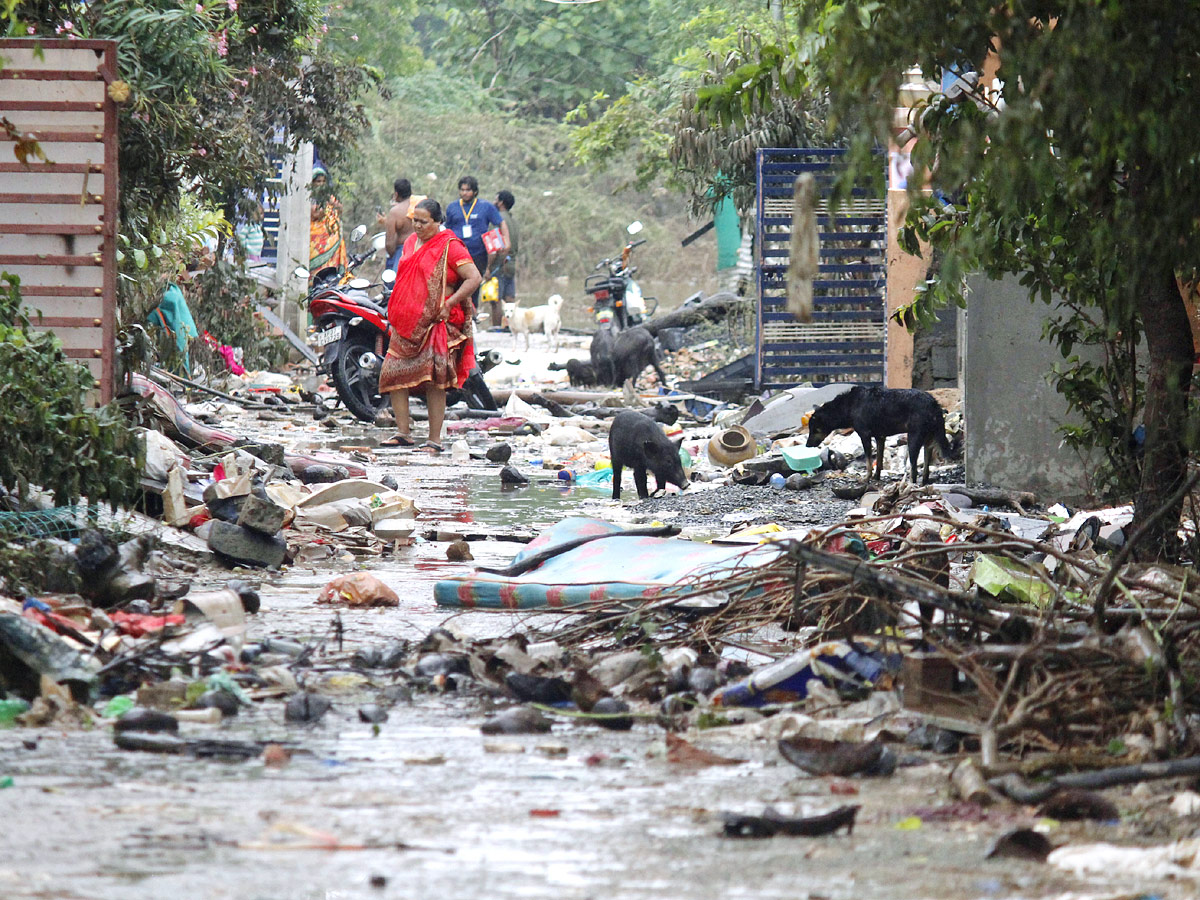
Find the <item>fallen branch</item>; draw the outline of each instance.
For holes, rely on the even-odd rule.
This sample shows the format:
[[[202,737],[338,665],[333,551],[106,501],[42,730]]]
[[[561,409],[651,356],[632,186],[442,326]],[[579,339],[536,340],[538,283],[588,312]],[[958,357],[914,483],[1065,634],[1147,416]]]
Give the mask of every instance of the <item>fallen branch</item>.
[[[1059,790],[1066,789],[1085,789],[1092,790],[1167,778],[1192,777],[1200,775],[1200,757],[1190,757],[1167,762],[1157,762],[1115,767],[1092,772],[1076,773],[1056,777],[1043,785],[1028,785],[1019,774],[1011,774],[990,780],[988,784],[1018,802],[1027,803],[1040,802]]]

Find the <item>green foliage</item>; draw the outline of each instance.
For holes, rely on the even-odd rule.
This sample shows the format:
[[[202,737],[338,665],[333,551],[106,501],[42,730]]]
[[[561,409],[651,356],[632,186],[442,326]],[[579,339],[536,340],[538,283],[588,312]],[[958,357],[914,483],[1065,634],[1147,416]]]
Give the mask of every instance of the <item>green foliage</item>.
[[[182,4],[174,0],[97,0],[82,7],[68,0],[25,0],[19,12],[38,34],[65,33],[82,37],[112,38],[118,42],[118,72],[130,90],[120,109],[121,234],[125,237],[121,300],[128,320],[140,320],[163,279],[177,274],[178,260],[192,252],[188,242],[171,246],[170,236],[193,230],[175,220],[188,215],[184,197],[192,194],[198,208],[221,212],[231,222],[268,188],[272,157],[294,151],[303,141],[313,141],[325,161],[336,165],[367,125],[360,98],[374,80],[366,67],[336,59],[322,47],[324,6],[316,0],[210,0]]]
[[[862,122],[852,146],[856,166],[891,135],[898,90],[913,66],[936,82],[946,72],[984,71],[998,60],[1000,81],[951,96],[936,92],[914,112],[916,172],[928,172],[933,195],[921,195],[922,178],[909,179],[912,203],[907,224],[945,254],[937,284],[918,298],[923,305],[961,299],[961,276],[968,272],[1018,273],[1033,297],[1096,313],[1088,330],[1069,317],[1046,332],[1067,347],[1099,335],[1108,347],[1145,340],[1147,364],[1144,394],[1132,380],[1137,369],[1118,353],[1098,368],[1068,362],[1059,388],[1090,424],[1067,437],[1104,450],[1130,418],[1118,407],[1096,415],[1088,407],[1141,399],[1146,429],[1145,456],[1135,507],[1135,525],[1163,508],[1143,546],[1150,556],[1169,551],[1186,463],[1184,443],[1194,348],[1175,277],[1193,278],[1200,255],[1200,161],[1191,138],[1200,109],[1195,48],[1200,41],[1200,20],[1192,8],[1161,0],[1078,0],[1050,6],[967,0],[950,4],[911,0],[818,3],[803,8],[801,37],[712,89],[702,98],[723,123],[736,123],[774,83],[795,94],[806,84],[830,85],[831,123]],[[1131,475],[1126,463],[1114,460],[1109,483],[1120,484]],[[788,65],[795,65],[801,81],[789,81]],[[1122,385],[1096,385],[1107,378],[1124,378]]]
[[[272,337],[268,325],[255,315],[258,283],[239,267],[223,261],[219,261],[195,278],[188,293],[189,305],[201,333],[207,329],[222,343],[242,348],[244,352],[244,364],[247,369],[272,369],[287,361],[287,347],[283,342]]]
[[[774,31],[761,5],[741,3],[722,7],[705,6],[670,35],[678,50],[671,65],[658,75],[640,78],[615,100],[602,92],[570,112],[568,120],[582,123],[571,139],[578,162],[602,168],[613,160],[632,156],[634,170],[633,185],[640,187],[665,177],[670,185],[688,191],[694,212],[706,214],[719,199],[732,193],[743,212],[753,206],[753,148],[749,141],[766,139],[787,142],[795,139],[802,130],[796,128],[795,107],[803,106],[790,98],[777,98],[778,110],[743,128],[727,129],[717,127],[704,113],[697,112],[697,94],[713,81],[722,81],[728,71],[757,50],[757,36]]]
[[[696,87],[683,93],[672,124],[673,138],[669,159],[678,167],[677,177],[687,186],[694,210],[711,210],[718,201],[729,196],[742,214],[752,213],[756,200],[756,157],[758,149],[772,147],[824,147],[845,145],[845,133],[828,131],[829,105],[825,92],[809,87],[801,77],[794,60],[795,44],[787,41],[785,51],[769,41],[786,38],[777,32],[739,29],[734,44],[723,53],[709,52],[707,68]],[[740,84],[750,87],[745,93],[738,90]]]
[[[415,193],[432,196],[444,204],[457,200],[457,178],[469,174],[479,178],[483,198],[493,201],[500,189],[512,190],[518,202],[513,213],[521,229],[521,261],[518,272],[518,294],[559,277],[567,279],[552,288],[568,299],[568,306],[583,306],[582,281],[601,257],[614,255],[628,238],[623,228],[635,218],[645,222],[647,245],[638,251],[639,279],[678,282],[681,299],[702,286],[713,270],[712,254],[700,242],[681,251],[677,241],[696,227],[688,222],[684,202],[658,182],[644,189],[627,189],[623,162],[602,175],[572,159],[569,127],[542,121],[530,121],[490,107],[480,91],[467,84],[456,88],[444,75],[424,74],[390,82],[390,98],[373,98],[368,105],[375,130],[360,145],[360,159],[348,168],[358,180],[343,180],[337,191],[345,206],[343,221],[348,229],[359,223],[373,224],[376,206],[386,205],[395,177],[409,177]],[[472,117],[461,116],[464,107],[474,110]]]
[[[1140,417],[1144,393],[1144,378],[1139,375],[1135,327],[1111,336],[1095,308],[1061,302],[1044,324],[1044,335],[1056,343],[1063,357],[1049,376],[1053,384],[1082,422],[1060,426],[1065,444],[1093,458],[1091,491],[1113,500],[1129,496],[1136,490],[1141,478],[1141,461],[1136,453],[1132,435]]]
[[[85,407],[85,396],[96,387],[89,369],[67,359],[61,344],[52,334],[33,330],[22,308],[18,279],[5,273],[0,275],[0,439],[4,448],[0,455],[0,486],[24,500],[34,486],[50,491],[59,505],[75,503],[82,494],[94,502],[106,500],[114,505],[132,497],[138,486],[137,445],[120,411],[111,404],[96,410]]]
[[[419,11],[415,0],[342,0],[328,7],[328,29],[323,46],[339,58],[374,67],[383,79],[415,74],[426,65],[412,22]]]
[[[546,3],[541,0],[443,0],[427,5],[416,22],[426,53],[443,71],[466,78],[483,87],[504,107],[525,114],[558,119],[599,93],[618,98],[641,77],[655,78],[671,67],[675,55],[692,46],[696,29],[711,21],[716,5],[685,0],[632,0],[575,5]],[[755,5],[740,0],[718,18]]]

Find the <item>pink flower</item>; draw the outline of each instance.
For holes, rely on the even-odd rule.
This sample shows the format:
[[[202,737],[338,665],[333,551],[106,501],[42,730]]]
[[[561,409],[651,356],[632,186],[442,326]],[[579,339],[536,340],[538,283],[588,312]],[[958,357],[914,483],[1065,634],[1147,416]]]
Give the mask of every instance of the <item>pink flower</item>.
[[[251,66],[248,71],[250,75],[255,76],[259,73],[257,69],[256,66]]]
[[[357,34],[353,34],[349,37],[352,41],[356,42],[359,40],[359,36]]]
[[[69,31],[73,29],[73,22],[68,20],[63,23],[63,29]]]
[[[197,149],[197,154],[201,157],[206,157],[208,152],[205,147],[201,147]]]
[[[216,42],[218,55],[221,57],[226,57],[228,50],[228,39],[226,31],[222,30],[218,34]]]
[[[324,23],[323,23],[320,30],[323,34],[328,32],[328,25]]]
[[[195,6],[195,10],[196,14],[203,14],[205,10],[201,3],[197,3]]]
[[[32,26],[28,26],[27,29],[27,34],[31,35],[35,34],[36,29]]]
[[[228,8],[231,13],[237,13],[238,7],[238,0],[227,0],[227,4]]]
[[[257,27],[255,26],[251,26],[246,30],[251,34],[257,34]]]

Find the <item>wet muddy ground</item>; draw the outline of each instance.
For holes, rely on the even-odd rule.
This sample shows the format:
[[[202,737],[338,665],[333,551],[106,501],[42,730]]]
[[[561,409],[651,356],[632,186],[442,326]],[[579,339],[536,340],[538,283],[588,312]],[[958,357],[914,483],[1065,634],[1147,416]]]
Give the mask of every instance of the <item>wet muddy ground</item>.
[[[521,614],[441,611],[432,602],[433,582],[472,565],[446,561],[445,544],[429,541],[370,562],[328,561],[265,577],[247,641],[275,638],[310,640],[326,634],[335,611],[316,602],[319,589],[336,573],[365,566],[399,593],[399,608],[340,611],[345,643],[318,658],[304,677],[334,699],[334,710],[315,726],[285,724],[281,701],[264,701],[219,725],[183,724],[185,735],[278,742],[292,750],[287,765],[272,768],[262,760],[223,762],[118,750],[106,726],[83,732],[49,728],[0,731],[0,773],[13,781],[1,794],[0,898],[159,900],[172,897],[250,900],[331,900],[335,898],[757,898],[889,900],[900,898],[1179,898],[1195,896],[1193,885],[1110,877],[1087,882],[1031,862],[983,859],[998,833],[1035,822],[1029,810],[988,811],[983,819],[945,814],[952,757],[914,756],[892,779],[857,779],[857,796],[834,795],[829,779],[808,777],[781,759],[772,741],[723,738],[720,730],[690,736],[698,745],[744,762],[692,771],[665,761],[664,730],[650,719],[621,734],[559,718],[550,735],[485,737],[478,728],[496,699],[418,692],[377,727],[358,721],[357,708],[377,697],[396,677],[379,671],[352,673],[348,662],[356,649],[419,638],[441,624],[479,638],[521,628]],[[529,534],[567,514],[581,512],[628,520],[671,510],[673,499],[616,505],[602,491],[541,485],[501,492],[493,466],[393,450],[377,456],[371,474],[391,473],[423,510],[419,521]],[[760,813],[769,805],[806,814],[827,811],[848,802],[863,804],[854,832],[830,837],[735,840],[721,837],[721,811]],[[1162,842],[1145,817],[1133,816],[1118,824],[1052,826],[1052,842]],[[520,546],[510,540],[472,541],[476,563],[506,562]],[[1130,792],[1109,792],[1123,809],[1151,807],[1162,785],[1132,803]],[[732,509],[751,509],[757,488],[743,488],[721,500]],[[222,584],[229,572],[206,567],[193,589]],[[730,531],[725,511],[713,516],[712,527]],[[366,429],[359,436],[383,438],[388,432]]]

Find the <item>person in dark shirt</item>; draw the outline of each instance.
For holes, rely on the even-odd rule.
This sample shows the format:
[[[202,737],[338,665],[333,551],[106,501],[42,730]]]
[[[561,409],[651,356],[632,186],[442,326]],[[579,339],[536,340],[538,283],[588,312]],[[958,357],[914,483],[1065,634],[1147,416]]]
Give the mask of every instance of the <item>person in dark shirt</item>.
[[[459,200],[448,205],[445,211],[445,226],[462,240],[480,273],[490,272],[495,254],[489,253],[484,244],[483,233],[494,228],[499,230],[503,223],[500,213],[493,204],[478,197],[478,180],[472,176],[464,176],[458,182]],[[478,304],[478,290],[472,300]]]
[[[509,190],[501,190],[498,195],[496,204],[502,219],[501,231],[506,247],[505,253],[499,255],[496,263],[499,284],[498,299],[492,311],[492,325],[500,325],[503,314],[503,304],[516,302],[515,287],[515,275],[516,259],[519,247],[518,225],[510,214],[516,200]]]

